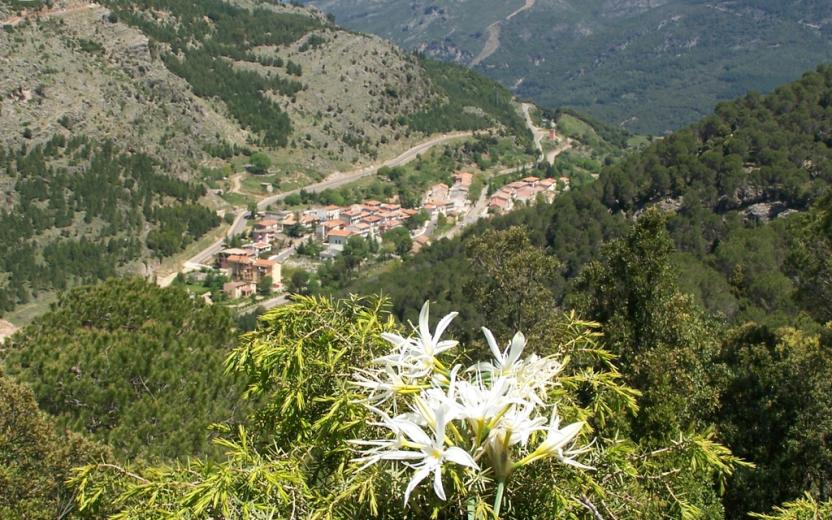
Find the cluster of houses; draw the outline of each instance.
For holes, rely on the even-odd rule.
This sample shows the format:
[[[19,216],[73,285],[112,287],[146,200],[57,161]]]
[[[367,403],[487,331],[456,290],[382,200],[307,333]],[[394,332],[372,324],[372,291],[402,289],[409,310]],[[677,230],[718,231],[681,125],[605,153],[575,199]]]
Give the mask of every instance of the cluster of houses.
[[[440,214],[448,216],[457,216],[466,212],[470,208],[469,193],[473,180],[473,174],[465,172],[457,172],[454,176],[454,184],[451,186],[441,183],[431,186],[423,198],[422,203],[422,207],[431,217],[435,214]]]
[[[236,299],[254,295],[259,284],[268,277],[271,281],[271,290],[278,290],[281,286],[281,265],[276,259],[260,257],[271,251],[271,244],[267,242],[257,242],[238,248],[231,248],[220,251],[217,256],[217,263],[220,271],[231,280],[223,285],[223,290],[229,298]]]
[[[472,173],[456,172],[452,186],[442,183],[431,185],[422,199],[420,209],[402,208],[400,204],[371,200],[345,207],[333,205],[296,211],[271,212],[254,223],[251,242],[240,247],[222,250],[217,256],[216,263],[221,272],[225,273],[231,281],[224,285],[224,291],[232,300],[253,295],[264,278],[270,277],[273,290],[281,287],[281,266],[277,256],[272,256],[272,244],[283,234],[314,234],[329,247],[321,253],[321,257],[334,257],[342,250],[351,237],[375,238],[403,225],[422,210],[431,218],[441,215],[453,217],[462,215],[470,209],[469,194],[473,180]],[[563,177],[559,180],[528,177],[502,187],[489,200],[489,210],[499,213],[509,211],[518,203],[532,203],[541,193],[548,202],[555,197],[559,181],[568,189],[570,179]],[[419,249],[431,242],[427,235],[423,234],[414,239],[414,248]]]
[[[283,212],[275,213],[255,223],[252,235],[253,243],[249,248],[258,248],[275,240],[279,232],[287,232],[288,228],[299,224],[304,234],[313,230],[321,240],[335,246],[342,246],[350,236],[358,236],[366,238],[375,237],[402,225],[419,211],[414,209],[405,209],[398,205],[371,200],[363,203],[344,207],[332,205],[324,207],[308,209],[300,212]]]
[[[371,200],[360,204],[355,204],[348,207],[328,206],[323,209],[324,215],[316,227],[316,233],[318,237],[336,251],[342,250],[347,241],[352,237],[374,238],[403,225],[420,210],[402,208],[399,204],[382,202]]]
[[[491,212],[500,213],[511,211],[517,203],[532,204],[541,194],[547,202],[552,202],[557,192],[557,187],[559,180],[564,186],[564,190],[569,190],[569,177],[561,177],[560,179],[548,178],[541,179],[537,177],[532,176],[507,184],[501,188],[491,196],[488,207]]]

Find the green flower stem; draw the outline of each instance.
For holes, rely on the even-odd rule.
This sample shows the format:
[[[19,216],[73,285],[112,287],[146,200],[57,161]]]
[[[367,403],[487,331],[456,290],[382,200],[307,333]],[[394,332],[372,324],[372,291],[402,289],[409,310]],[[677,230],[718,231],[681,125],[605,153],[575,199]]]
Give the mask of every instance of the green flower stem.
[[[475,500],[473,496],[472,496],[468,498],[467,505],[467,519],[470,520],[475,520]]]
[[[495,520],[499,519],[503,496],[505,482],[501,480],[498,482],[496,494],[493,508]]]

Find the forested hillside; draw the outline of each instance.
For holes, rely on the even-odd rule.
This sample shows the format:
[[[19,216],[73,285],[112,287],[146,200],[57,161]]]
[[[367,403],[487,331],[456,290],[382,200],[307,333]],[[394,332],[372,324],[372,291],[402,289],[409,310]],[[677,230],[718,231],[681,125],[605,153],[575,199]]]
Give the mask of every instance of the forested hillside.
[[[127,264],[150,255],[161,257],[171,255],[219,224],[219,216],[197,202],[206,192],[203,186],[178,180],[161,172],[158,163],[147,155],[125,153],[109,141],[101,142],[80,136],[67,139],[58,134],[44,145],[0,150],[0,187],[5,204],[0,213],[0,314],[50,291],[61,290],[79,283],[91,283],[115,275]]]
[[[817,1],[748,0],[708,2],[673,0],[650,2],[630,0],[510,0],[462,0],[453,2],[396,0],[382,2],[367,0],[310,0],[312,4],[335,16],[339,23],[351,28],[371,32],[437,59],[468,65],[512,89],[515,93],[549,107],[567,106],[641,133],[658,134],[687,125],[708,114],[717,101],[734,98],[752,90],[768,92],[780,84],[797,79],[802,72],[832,58],[831,5]]]
[[[793,212],[805,212],[831,184],[832,141],[827,134],[832,116],[832,67],[823,67],[795,83],[780,88],[770,96],[751,95],[734,102],[720,104],[713,115],[603,170],[598,181],[558,197],[553,204],[535,206],[483,224],[468,234],[475,236],[487,229],[522,225],[535,245],[546,249],[562,265],[556,274],[557,302],[568,293],[562,280],[574,278],[607,241],[621,236],[647,207],[657,206],[670,214],[667,226],[676,246],[674,262],[683,272],[684,283],[710,311],[719,312],[732,321],[794,315],[797,311],[789,295],[794,288],[785,246],[800,235],[796,230],[806,217]],[[412,316],[417,302],[429,297],[444,302],[449,290],[459,290],[457,274],[470,277],[473,270],[462,267],[466,240],[441,242],[405,264],[399,270],[354,288],[360,292],[383,289],[394,298],[400,316]],[[421,274],[435,269],[450,269],[446,277]]]

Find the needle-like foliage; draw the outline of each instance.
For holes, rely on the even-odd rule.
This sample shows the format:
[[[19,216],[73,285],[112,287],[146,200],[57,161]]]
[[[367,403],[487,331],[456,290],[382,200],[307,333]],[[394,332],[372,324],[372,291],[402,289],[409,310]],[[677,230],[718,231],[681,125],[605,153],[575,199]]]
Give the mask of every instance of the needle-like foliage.
[[[440,337],[454,332],[450,317],[440,321],[436,331],[426,308],[415,335],[394,323],[381,300],[298,298],[291,304],[265,313],[257,330],[244,336],[227,361],[227,369],[245,379],[247,396],[256,408],[245,427],[224,429],[218,443],[227,455],[219,464],[190,460],[158,467],[94,464],[77,469],[72,480],[82,512],[106,511],[116,518],[300,518],[331,519],[374,518],[707,518],[717,506],[718,483],[741,463],[708,432],[682,434],[664,447],[643,446],[627,436],[624,426],[636,415],[639,393],[622,384],[612,356],[604,349],[598,325],[567,314],[551,331],[551,343],[524,356],[525,339],[519,334],[506,346],[478,344],[464,345]],[[702,496],[703,483],[709,483],[712,496]],[[482,363],[490,351],[495,358],[491,363]],[[430,475],[431,486],[419,485]]]

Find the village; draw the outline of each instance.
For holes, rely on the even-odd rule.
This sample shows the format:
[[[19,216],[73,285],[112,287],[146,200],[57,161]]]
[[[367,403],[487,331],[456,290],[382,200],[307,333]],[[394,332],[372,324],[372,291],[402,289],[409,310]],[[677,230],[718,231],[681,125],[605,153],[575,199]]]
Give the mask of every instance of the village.
[[[306,244],[314,243],[317,247],[317,261],[322,262],[333,259],[342,253],[351,239],[357,238],[384,243],[390,230],[406,229],[412,241],[412,251],[417,252],[431,243],[440,231],[437,222],[447,222],[451,227],[467,225],[489,214],[502,214],[522,205],[532,204],[539,200],[551,202],[558,191],[569,189],[569,178],[554,179],[529,176],[506,184],[489,196],[483,193],[479,202],[471,200],[470,193],[474,175],[464,171],[453,173],[453,184],[437,183],[428,188],[417,207],[404,209],[399,203],[370,200],[346,206],[329,205],[296,209],[265,210],[249,217],[250,223],[240,236],[231,241],[197,272],[189,274],[192,280],[203,281],[210,272],[223,277],[222,292],[229,301],[278,295],[286,290],[283,278],[283,265]]]

